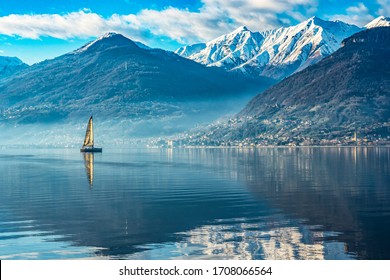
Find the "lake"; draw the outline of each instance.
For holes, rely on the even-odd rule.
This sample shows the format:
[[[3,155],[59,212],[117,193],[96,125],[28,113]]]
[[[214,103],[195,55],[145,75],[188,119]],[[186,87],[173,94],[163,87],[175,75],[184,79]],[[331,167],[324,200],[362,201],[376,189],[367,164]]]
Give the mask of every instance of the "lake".
[[[81,154],[78,149],[12,149],[0,148],[0,259],[243,259],[390,259],[390,147],[308,147],[304,148],[265,148],[121,149],[104,149],[102,154]]]

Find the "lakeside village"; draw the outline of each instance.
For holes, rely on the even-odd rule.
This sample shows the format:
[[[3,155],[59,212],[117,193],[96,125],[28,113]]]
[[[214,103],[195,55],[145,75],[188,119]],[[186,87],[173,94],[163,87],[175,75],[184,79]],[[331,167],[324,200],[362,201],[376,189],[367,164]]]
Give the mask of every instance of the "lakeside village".
[[[148,142],[148,147],[153,147],[172,148],[176,147],[180,148],[191,147],[256,147],[279,146],[297,147],[300,146],[390,146],[390,137],[374,139],[374,137],[368,137],[361,139],[356,139],[353,137],[346,137],[343,139],[333,139],[329,140],[325,139],[321,140],[301,137],[284,137],[276,139],[250,139],[226,141],[217,141],[213,140],[209,141],[206,137],[198,139],[190,139],[186,140],[178,139],[171,139],[159,138]]]
[[[148,143],[148,147],[163,147],[167,148],[180,147],[254,147],[281,146],[293,147],[304,146],[390,146],[390,122],[359,129],[349,129],[351,132],[345,135],[340,131],[333,131],[331,134],[329,130],[320,130],[317,134],[312,136],[286,135],[281,135],[280,130],[276,133],[269,132],[265,131],[256,135],[256,137],[237,140],[215,140],[223,138],[215,135],[215,125],[213,125],[213,129],[203,130],[200,131],[167,138],[162,137],[150,140]],[[292,134],[295,129],[290,127],[283,130],[288,131]],[[226,123],[221,125],[225,126],[225,131],[222,129],[223,132],[228,132]],[[365,132],[370,130],[370,133]],[[221,135],[224,134],[219,131]]]

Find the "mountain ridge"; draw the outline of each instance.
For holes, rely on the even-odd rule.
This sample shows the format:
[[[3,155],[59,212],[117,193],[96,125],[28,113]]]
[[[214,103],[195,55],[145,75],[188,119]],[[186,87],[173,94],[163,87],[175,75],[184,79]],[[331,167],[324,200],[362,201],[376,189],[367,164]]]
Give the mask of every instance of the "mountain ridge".
[[[390,27],[379,27],[362,31],[344,40],[344,46],[318,63],[307,68],[287,78],[253,98],[236,117],[220,124],[215,124],[193,136],[194,141],[217,143],[229,142],[234,143],[251,143],[265,145],[345,145],[358,143],[363,145],[383,143],[389,143],[390,131],[390,67],[387,62],[390,58]],[[360,140],[355,139],[355,132]]]
[[[268,84],[269,79],[252,80],[217,69],[209,68],[165,50],[141,48],[131,40],[120,34],[106,34],[74,51],[52,59],[31,66],[27,69],[0,81],[0,126],[15,127],[38,124],[47,125],[61,124],[65,127],[78,127],[80,120],[93,115],[104,119],[104,126],[115,134],[121,133],[123,137],[143,137],[164,135],[184,130],[199,123],[209,121],[221,114],[226,114],[236,110]],[[71,128],[65,133],[72,134]]]
[[[208,66],[214,66],[221,67],[229,71],[238,71],[251,76],[261,75],[280,80],[292,74],[300,71],[311,65],[316,63],[325,57],[331,54],[341,47],[342,40],[367,28],[372,28],[383,25],[388,19],[384,17],[379,17],[368,24],[363,28],[348,24],[338,20],[334,21],[327,21],[315,16],[294,26],[280,28],[261,32],[253,32],[243,25],[230,33],[221,36],[206,43],[201,43],[182,47],[175,51],[178,54]]]
[[[18,58],[17,57],[1,56],[0,57],[0,78],[8,77],[9,76],[15,73],[28,67],[28,65]]]
[[[365,28],[370,29],[370,28],[381,27],[389,27],[390,25],[390,17],[380,16],[372,21],[366,25],[365,24]]]

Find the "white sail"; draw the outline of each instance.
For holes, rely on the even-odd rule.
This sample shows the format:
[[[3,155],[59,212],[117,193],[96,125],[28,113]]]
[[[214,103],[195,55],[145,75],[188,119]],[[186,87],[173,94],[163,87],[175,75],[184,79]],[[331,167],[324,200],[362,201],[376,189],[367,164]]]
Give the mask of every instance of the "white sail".
[[[94,147],[94,141],[93,122],[93,117],[91,116],[88,122],[85,137],[82,148],[81,147],[80,152],[87,153],[93,153],[97,152],[101,153],[102,152],[102,148],[98,148]]]
[[[83,145],[85,147],[92,147],[94,146],[94,142],[93,125],[93,120],[92,116],[91,116],[88,123],[85,137]]]

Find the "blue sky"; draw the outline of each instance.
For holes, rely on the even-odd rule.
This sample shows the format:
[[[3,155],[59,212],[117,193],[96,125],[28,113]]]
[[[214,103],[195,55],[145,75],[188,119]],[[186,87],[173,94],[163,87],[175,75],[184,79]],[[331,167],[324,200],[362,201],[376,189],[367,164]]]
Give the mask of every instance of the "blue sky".
[[[173,50],[182,45],[207,41],[229,32],[243,25],[254,31],[261,31],[279,27],[293,25],[315,15],[326,20],[333,20],[337,19],[353,24],[363,26],[373,19],[381,15],[390,16],[390,0],[366,0],[362,1],[332,0],[158,0],[49,0],[0,0],[0,55],[7,56],[16,56],[30,64],[54,57],[76,49],[87,42],[109,31],[119,32],[134,40],[140,41],[150,46]]]

